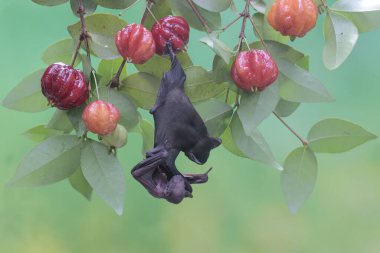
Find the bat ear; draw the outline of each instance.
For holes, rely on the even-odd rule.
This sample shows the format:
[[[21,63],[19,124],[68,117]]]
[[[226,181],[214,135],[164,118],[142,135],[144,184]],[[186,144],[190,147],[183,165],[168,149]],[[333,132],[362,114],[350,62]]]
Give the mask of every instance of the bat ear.
[[[218,138],[210,137],[209,139],[211,146],[212,150],[213,149],[219,146],[222,142],[220,138]]]

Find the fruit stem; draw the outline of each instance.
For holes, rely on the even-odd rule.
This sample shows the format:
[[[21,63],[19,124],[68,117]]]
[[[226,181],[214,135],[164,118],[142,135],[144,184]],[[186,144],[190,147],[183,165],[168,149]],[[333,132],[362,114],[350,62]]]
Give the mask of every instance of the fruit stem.
[[[265,43],[263,38],[259,31],[259,30],[256,24],[250,15],[249,17],[248,17],[255,31],[255,32],[259,38],[259,39],[261,43],[265,49],[268,54],[269,52],[269,51],[266,44]]]
[[[235,102],[234,108],[235,107],[239,107],[240,104],[239,103],[240,89],[238,88],[236,93]]]
[[[145,21],[147,17],[148,13],[150,14],[155,21],[156,22],[158,23],[158,21],[154,14],[153,13],[151,9],[151,7],[155,4],[154,0],[146,0],[146,5],[145,10],[140,23],[143,24]]]
[[[202,25],[206,30],[207,33],[211,33],[212,31],[209,26],[208,26],[206,21],[202,15],[200,13],[196,7],[192,0],[186,0],[190,6],[193,11],[196,15],[198,19]]]
[[[225,104],[228,104],[229,94],[230,88],[227,88],[225,100]]]
[[[91,72],[92,76],[93,75],[95,86],[96,91],[98,100],[100,100],[99,90],[97,81],[96,77],[95,72],[93,69]]]
[[[241,14],[240,13],[238,17],[237,17],[228,24],[223,28],[220,30],[223,32],[225,31],[231,26],[235,23],[241,18],[244,16]]]
[[[303,145],[304,146],[308,146],[308,142],[305,140],[286,123],[282,118],[282,117],[275,112],[273,112],[273,113],[287,129],[291,131],[301,142]]]
[[[118,88],[120,85],[120,76],[125,65],[127,61],[128,60],[124,59],[119,68],[117,72],[110,82],[109,81],[108,87],[113,88]]]
[[[77,45],[76,46],[73,54],[71,60],[70,66],[73,66],[75,62],[79,52],[80,48],[81,45],[83,40],[81,40],[81,37],[78,41]]]
[[[238,51],[239,53],[242,49],[242,43],[246,36],[245,35],[246,20],[250,17],[250,11],[249,9],[250,5],[250,1],[247,0],[246,3],[245,7],[242,13],[240,14],[243,18],[242,26],[241,27],[241,31],[239,37]]]

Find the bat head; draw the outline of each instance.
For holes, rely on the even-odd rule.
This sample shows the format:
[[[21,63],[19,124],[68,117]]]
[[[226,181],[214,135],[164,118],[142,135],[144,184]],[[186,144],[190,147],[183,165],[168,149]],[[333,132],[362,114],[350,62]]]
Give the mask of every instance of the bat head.
[[[206,137],[202,139],[192,148],[184,154],[192,161],[200,165],[205,163],[208,159],[211,149],[213,149],[217,147],[221,144],[221,140],[218,138],[210,137]]]
[[[173,177],[172,177],[170,181],[168,183],[164,193],[167,200],[168,201],[174,204],[178,204],[179,203],[186,197],[192,197],[192,196],[191,192],[188,192],[185,187],[185,180],[183,176],[181,175],[177,175]]]

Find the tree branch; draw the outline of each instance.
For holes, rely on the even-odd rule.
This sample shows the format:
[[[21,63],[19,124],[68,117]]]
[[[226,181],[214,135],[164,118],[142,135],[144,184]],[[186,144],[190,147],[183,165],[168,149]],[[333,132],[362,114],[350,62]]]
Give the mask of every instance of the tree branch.
[[[240,14],[243,18],[242,26],[241,27],[241,31],[239,37],[238,51],[240,52],[242,48],[242,43],[245,37],[245,33],[246,21],[250,16],[250,12],[249,8],[250,6],[250,2],[251,1],[247,0],[246,3],[245,7],[242,13]]]

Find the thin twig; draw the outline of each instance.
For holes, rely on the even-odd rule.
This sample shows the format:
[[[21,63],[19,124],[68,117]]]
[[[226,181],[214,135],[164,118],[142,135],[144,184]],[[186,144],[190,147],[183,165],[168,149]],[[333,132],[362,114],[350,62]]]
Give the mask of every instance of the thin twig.
[[[132,4],[126,8],[121,11],[118,15],[121,16],[130,8],[131,8],[140,2],[140,0],[135,1],[133,4]]]
[[[281,116],[280,116],[275,112],[273,112],[273,113],[287,129],[291,131],[301,142],[304,146],[307,146],[308,144],[309,143],[305,140],[296,132],[283,120]]]
[[[97,98],[100,99],[96,77],[94,71],[92,67],[90,50],[89,41],[90,36],[89,35],[87,29],[84,14],[85,16],[85,10],[83,2],[83,0],[78,0],[78,3],[79,7],[77,13],[79,14],[80,18],[81,27],[81,31],[79,39],[80,41],[84,41],[85,45],[85,49],[89,64],[90,64],[91,70],[91,74],[93,75],[95,83],[97,95]],[[87,81],[90,83],[90,80]],[[89,87],[91,87],[90,84]]]
[[[157,23],[160,25],[159,21],[157,19],[149,6],[147,5],[146,9],[155,21]]]
[[[157,23],[157,19],[153,16],[155,15],[152,15],[151,8],[155,3],[154,0],[146,0],[146,3],[145,10],[140,22],[142,24],[144,23],[149,13],[151,14],[153,18]]]
[[[243,20],[239,37],[238,51],[240,52],[242,48],[242,43],[245,37],[245,33],[246,21],[250,16],[249,8],[250,6],[250,2],[251,1],[247,0],[246,3],[245,7],[242,13],[241,12],[241,16],[243,16]]]
[[[124,59],[120,66],[119,67],[119,68],[117,72],[109,83],[108,86],[108,87],[113,88],[119,88],[120,84],[120,76],[125,65],[127,61],[128,60]]]
[[[95,84],[96,91],[98,99],[100,99],[99,92],[98,84],[95,72],[96,71],[92,70],[91,73],[93,76]]]
[[[207,24],[207,22],[204,18],[200,13],[195,5],[192,0],[186,0],[195,14],[202,25],[206,30],[207,33],[211,33],[213,31],[210,28]]]
[[[249,16],[249,19],[257,35],[258,36],[261,43],[267,52],[269,53],[269,51],[266,44],[265,43],[263,38],[259,31],[259,30],[256,24],[251,16]]]
[[[225,103],[228,104],[229,94],[230,88],[227,88],[225,100]]]
[[[236,94],[235,100],[235,104],[234,107],[239,107],[240,103],[239,105],[240,90],[238,87]]]
[[[85,13],[85,9],[83,4],[83,0],[78,0],[79,10],[78,8],[78,13],[80,17],[81,29],[81,31],[80,40],[84,40],[86,49],[87,56],[90,63],[91,63],[90,51],[89,44],[89,40],[88,42],[89,37],[85,21],[85,16],[84,18]]]
[[[240,13],[238,17],[237,17],[228,24],[222,29],[220,30],[224,32],[226,30],[235,23],[241,18],[242,18],[242,16]]]
[[[80,49],[82,42],[82,41],[83,40],[79,39],[77,44],[76,46],[70,62],[71,62],[70,65],[71,66],[73,66],[74,65]]]

